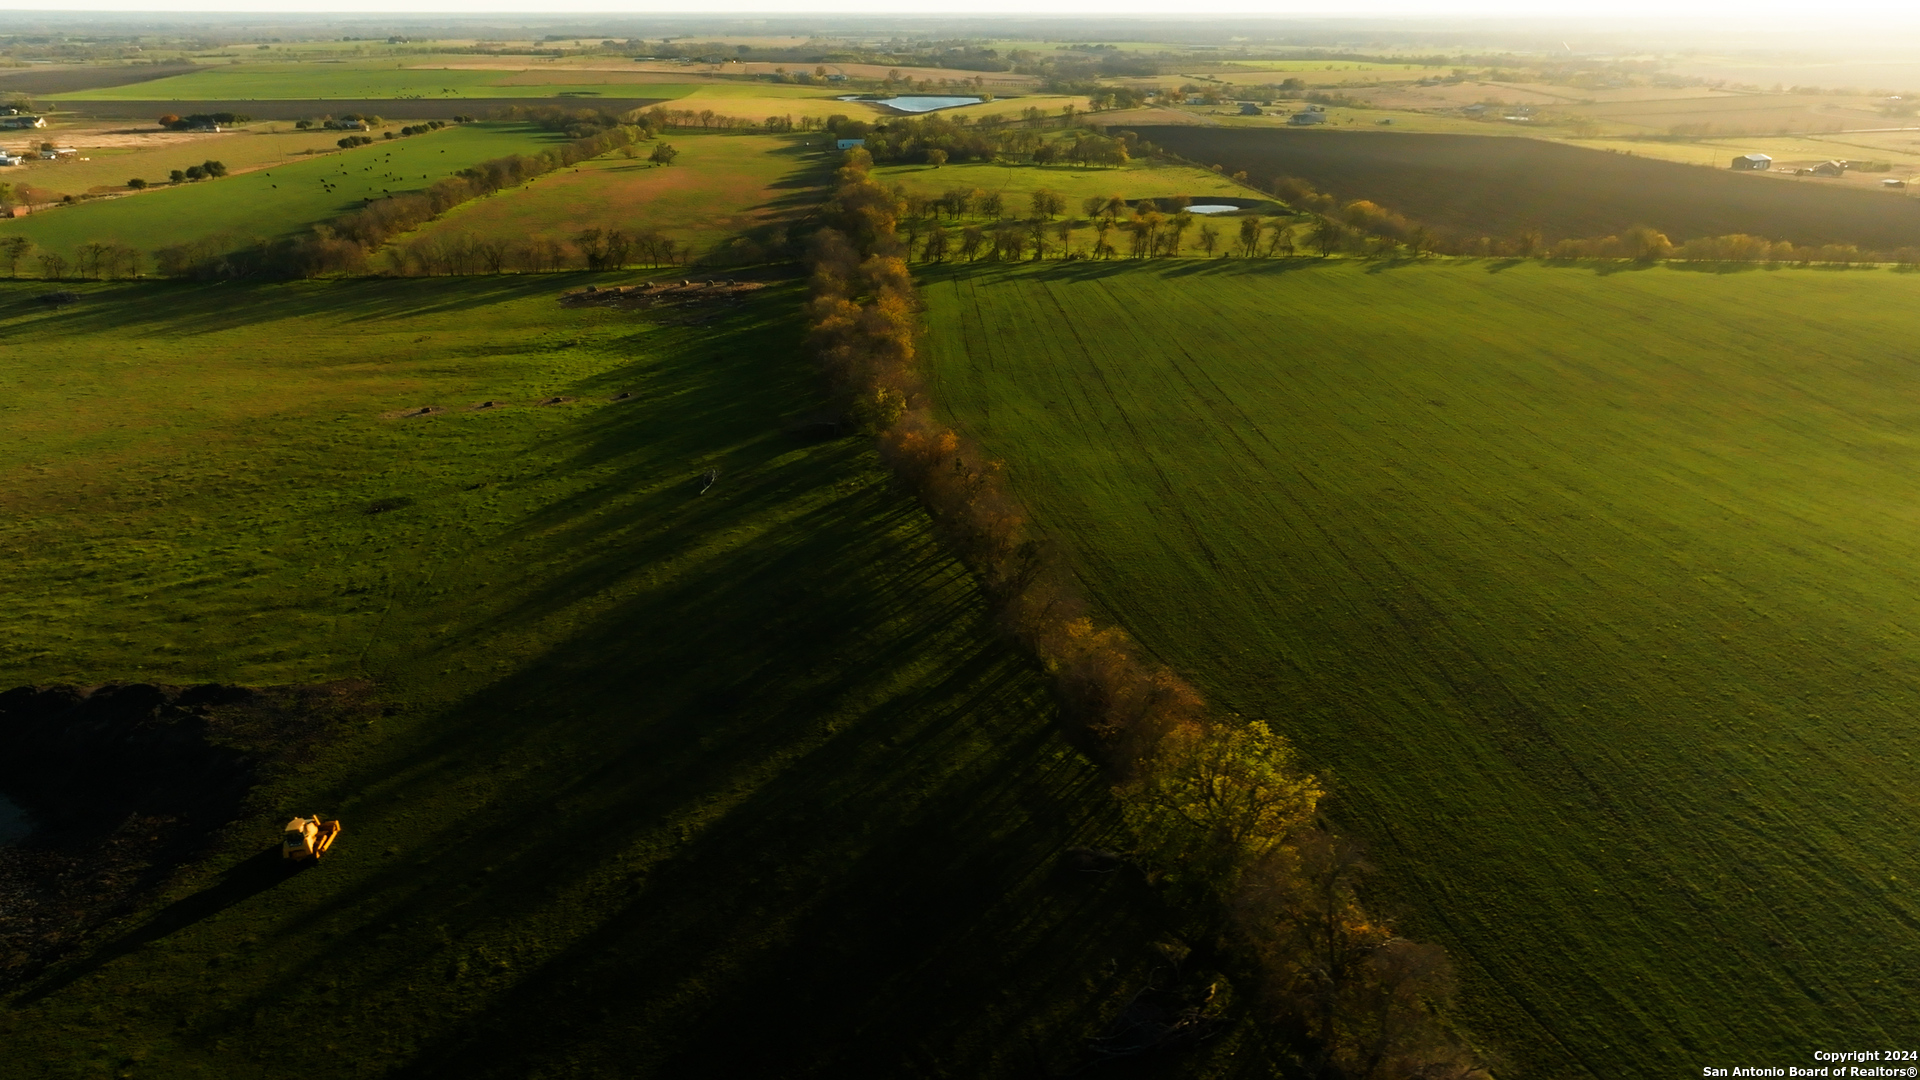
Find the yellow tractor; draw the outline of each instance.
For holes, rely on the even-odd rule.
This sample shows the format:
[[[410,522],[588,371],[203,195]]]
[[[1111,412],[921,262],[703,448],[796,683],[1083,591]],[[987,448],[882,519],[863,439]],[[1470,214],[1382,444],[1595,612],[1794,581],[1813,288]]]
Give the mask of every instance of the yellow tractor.
[[[330,847],[342,830],[339,820],[325,820],[316,815],[311,817],[297,817],[288,823],[283,838],[282,854],[284,859],[298,861],[311,859],[317,861]]]

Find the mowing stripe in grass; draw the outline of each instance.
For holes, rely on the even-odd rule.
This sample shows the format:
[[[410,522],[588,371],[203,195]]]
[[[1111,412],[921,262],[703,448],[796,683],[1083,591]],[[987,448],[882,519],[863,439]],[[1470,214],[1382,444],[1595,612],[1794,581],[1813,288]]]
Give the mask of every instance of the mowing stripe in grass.
[[[1909,361],[1920,278],[1880,271],[1705,273],[1662,268],[1620,273],[1476,262],[1405,266],[1336,261],[1188,261],[928,270],[934,398],[1010,467],[1011,481],[1108,613],[1227,708],[1273,722],[1334,778],[1338,818],[1376,844],[1386,907],[1404,906],[1411,936],[1445,941],[1468,973],[1472,1025],[1529,1075],[1658,1075],[1680,1061],[1801,1062],[1814,1045],[1882,1042],[1920,1022],[1915,855],[1905,833],[1918,809],[1911,716],[1920,706],[1920,370]]]

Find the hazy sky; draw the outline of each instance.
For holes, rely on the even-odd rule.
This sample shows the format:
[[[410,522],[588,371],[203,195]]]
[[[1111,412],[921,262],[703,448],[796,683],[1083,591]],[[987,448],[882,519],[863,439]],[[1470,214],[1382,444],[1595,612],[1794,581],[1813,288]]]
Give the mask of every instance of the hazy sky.
[[[902,16],[917,12],[945,15],[992,14],[1039,17],[1083,15],[1126,16],[1160,19],[1214,13],[1253,16],[1311,15],[1345,17],[1386,14],[1408,16],[1495,15],[1533,20],[1560,17],[1723,19],[1735,24],[1803,22],[1811,29],[1841,21],[1869,26],[1879,22],[1911,23],[1920,18],[1914,4],[1864,0],[1811,3],[1806,0],[1503,0],[1191,0],[1173,7],[1161,0],[920,0],[908,6],[896,0],[554,0],[550,3],[521,0],[70,0],[30,3],[0,0],[0,11],[253,12],[266,14],[291,12],[404,14],[409,13],[551,16],[571,12],[622,13],[869,13]]]
[[[1685,22],[1690,46],[1711,48],[1716,33],[1750,39],[1758,33],[1770,47],[1793,49],[1844,40],[1880,52],[1914,40],[1920,29],[1920,4],[1867,0],[1419,0],[1190,0],[1170,5],[1164,0],[867,0],[56,0],[0,0],[0,18],[7,12],[83,13],[244,12],[267,15],[305,13],[403,18],[410,13],[498,18],[522,15],[534,20],[575,13],[645,16],[651,14],[736,15],[874,14],[906,19],[921,13],[928,16],[1131,17],[1161,21],[1208,16],[1362,18],[1386,16],[1430,25],[1450,17],[1532,24],[1566,19],[1604,21],[1607,31],[1649,31],[1656,35]]]

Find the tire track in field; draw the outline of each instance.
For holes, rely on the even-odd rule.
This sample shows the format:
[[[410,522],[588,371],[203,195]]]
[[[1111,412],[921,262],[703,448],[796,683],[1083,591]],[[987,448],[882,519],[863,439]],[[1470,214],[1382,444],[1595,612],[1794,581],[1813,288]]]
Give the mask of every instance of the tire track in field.
[[[1561,758],[1561,764],[1618,823],[1618,807],[1524,704],[1520,697],[1419,589],[1417,581],[1380,544],[1367,542],[1364,546],[1380,564],[1391,568],[1407,594],[1428,614],[1427,634],[1397,604],[1374,603],[1397,626],[1404,640],[1416,643],[1429,671],[1439,676],[1440,683],[1463,705],[1486,699],[1481,695],[1490,686],[1503,701],[1508,718],[1530,718]],[[1243,423],[1281,461],[1288,456],[1243,407],[1236,405],[1205,365],[1183,345],[1175,345],[1179,358],[1171,366],[1220,427],[1224,427],[1250,460],[1258,460],[1254,448],[1241,433],[1236,422]],[[1531,1000],[1508,992],[1501,995],[1530,1020],[1538,1037],[1597,1077],[1605,1072],[1552,1027]],[[1358,560],[1297,495],[1288,494],[1285,499],[1350,569],[1358,582],[1368,580]],[[1444,638],[1480,671],[1482,686],[1470,687],[1424,642],[1433,635],[1432,625],[1444,627]],[[1495,987],[1509,987],[1512,958],[1466,950],[1472,961]],[[1472,937],[1457,924],[1448,902],[1428,903],[1429,916],[1436,916],[1455,943]],[[1378,813],[1372,814],[1375,836],[1384,835],[1405,861],[1414,857],[1404,838]],[[1296,463],[1293,470],[1310,489],[1325,493]],[[1263,501],[1277,514],[1286,515],[1271,495],[1263,493]],[[1348,602],[1364,608],[1365,597],[1353,597]]]
[[[1078,324],[1064,309],[1051,286],[1040,289],[1059,315],[1060,323],[1068,329],[1094,375],[1127,429],[1135,447],[1152,468],[1159,482],[1160,492],[1166,505],[1176,512],[1185,530],[1204,555],[1212,569],[1218,573],[1222,568],[1221,562],[1187,511],[1184,502],[1175,497],[1175,488],[1166,471],[1152,454],[1129,413],[1121,405],[1104,372],[1095,361],[1093,353],[1082,338]]]
[[[1617,800],[1590,774],[1518,691],[1501,675],[1488,658],[1420,588],[1418,580],[1379,542],[1363,539],[1363,546],[1378,564],[1389,568],[1411,604],[1375,603],[1427,660],[1427,667],[1460,703],[1489,720],[1503,718],[1528,735],[1528,741],[1540,740],[1553,749],[1566,776],[1585,789],[1595,805],[1618,823],[1625,820]],[[1225,390],[1183,344],[1175,348],[1188,364],[1172,365],[1196,396],[1206,403],[1217,424],[1233,428],[1233,420],[1215,400],[1228,401]],[[1316,516],[1295,498],[1293,502],[1310,521],[1334,552],[1354,570],[1358,579],[1367,579],[1360,564]],[[1242,408],[1235,405],[1230,410],[1278,456],[1284,452]],[[1431,638],[1443,639],[1455,655],[1451,660],[1437,655],[1428,642]],[[1455,661],[1469,661],[1477,677],[1463,678],[1455,672]],[[1203,378],[1214,394],[1210,397],[1194,380],[1189,368]],[[1321,490],[1297,465],[1295,470],[1313,490]],[[1252,457],[1252,449],[1235,429],[1234,438]],[[1517,755],[1518,747],[1509,747],[1508,753],[1537,761],[1535,754]]]

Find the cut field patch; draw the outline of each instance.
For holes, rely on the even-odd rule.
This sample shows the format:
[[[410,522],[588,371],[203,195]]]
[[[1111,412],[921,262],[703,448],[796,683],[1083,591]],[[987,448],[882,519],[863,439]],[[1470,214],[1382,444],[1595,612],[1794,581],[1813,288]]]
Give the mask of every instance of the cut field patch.
[[[461,205],[407,239],[465,236],[512,241],[535,237],[569,240],[585,229],[656,230],[704,255],[725,241],[809,213],[820,199],[820,187],[834,163],[798,137],[747,135],[683,135],[667,133],[660,138],[681,152],[672,165],[658,166],[645,161],[650,144],[640,144],[636,159],[609,154],[521,187]]]

